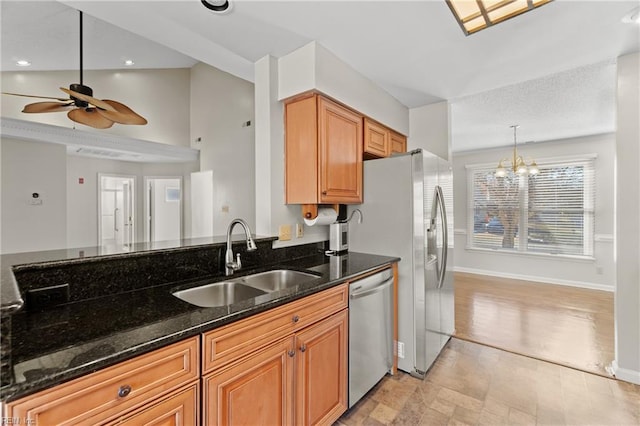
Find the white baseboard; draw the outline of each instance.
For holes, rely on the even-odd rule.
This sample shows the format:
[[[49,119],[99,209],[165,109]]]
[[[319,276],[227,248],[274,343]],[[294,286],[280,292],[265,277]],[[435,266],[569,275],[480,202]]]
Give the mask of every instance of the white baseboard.
[[[623,381],[629,382],[640,385],[640,371],[636,371],[627,369],[620,368],[618,365],[616,360],[614,360],[611,365],[612,371],[616,378]]]
[[[488,276],[493,276],[503,278],[536,282],[574,287],[597,290],[612,292],[615,290],[614,286],[592,283],[560,279],[544,277],[525,275],[507,273],[470,268],[460,267],[454,267],[454,272],[460,272]]]

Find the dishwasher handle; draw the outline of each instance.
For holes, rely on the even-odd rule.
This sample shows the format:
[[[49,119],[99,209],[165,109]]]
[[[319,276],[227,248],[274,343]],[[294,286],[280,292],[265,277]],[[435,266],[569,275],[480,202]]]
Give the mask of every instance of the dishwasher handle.
[[[350,299],[357,299],[363,297],[380,292],[386,289],[392,285],[394,280],[395,279],[391,278],[382,282],[378,285],[366,289],[361,291],[357,291],[350,294]]]

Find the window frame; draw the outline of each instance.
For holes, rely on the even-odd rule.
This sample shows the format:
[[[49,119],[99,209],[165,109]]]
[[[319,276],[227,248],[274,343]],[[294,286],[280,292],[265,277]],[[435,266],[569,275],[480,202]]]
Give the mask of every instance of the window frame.
[[[487,252],[523,256],[553,258],[564,258],[577,260],[595,261],[595,249],[596,193],[596,164],[597,154],[582,154],[578,156],[560,156],[536,159],[539,169],[544,169],[556,166],[580,165],[584,167],[585,177],[583,190],[584,200],[582,204],[583,218],[583,235],[582,254],[560,253],[554,250],[545,251],[531,250],[527,249],[527,238],[519,238],[513,248],[493,247],[481,247],[474,245],[475,211],[474,197],[475,193],[474,179],[476,172],[495,170],[495,163],[489,163],[469,164],[465,165],[467,186],[466,201],[467,216],[466,231],[466,250]],[[518,194],[519,227],[528,231],[528,218],[529,214],[528,199],[528,177],[526,181],[525,188],[519,187]]]

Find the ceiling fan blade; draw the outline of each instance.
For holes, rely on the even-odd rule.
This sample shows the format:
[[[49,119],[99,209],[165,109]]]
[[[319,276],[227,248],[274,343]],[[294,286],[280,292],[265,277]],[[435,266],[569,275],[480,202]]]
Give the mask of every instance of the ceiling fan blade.
[[[73,97],[88,103],[96,107],[106,110],[110,111],[115,112],[114,108],[108,104],[102,101],[91,96],[85,95],[81,93],[68,89],[60,87],[61,90],[66,93]]]
[[[110,128],[114,122],[99,114],[95,108],[77,108],[68,112],[67,117],[73,121],[95,128],[99,129],[103,129]]]
[[[62,101],[69,101],[69,99],[67,98],[60,98],[44,96],[32,95],[14,93],[6,92],[2,92],[2,94],[16,96],[33,98],[44,99],[50,99]]]
[[[110,120],[121,124],[136,125],[143,125],[147,124],[147,120],[122,103],[111,100],[106,99],[101,100],[114,108],[116,112],[104,110],[98,110],[98,113]]]
[[[56,102],[37,102],[35,103],[27,104],[22,111],[24,113],[44,113],[55,112],[68,111],[69,107],[73,106],[73,103],[65,103],[67,104]]]

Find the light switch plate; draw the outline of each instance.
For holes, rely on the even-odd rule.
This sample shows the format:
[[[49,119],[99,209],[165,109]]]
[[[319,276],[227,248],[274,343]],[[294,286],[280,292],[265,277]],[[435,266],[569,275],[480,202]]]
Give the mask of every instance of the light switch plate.
[[[296,237],[298,238],[302,238],[304,234],[304,232],[303,225],[300,223],[296,223]]]

